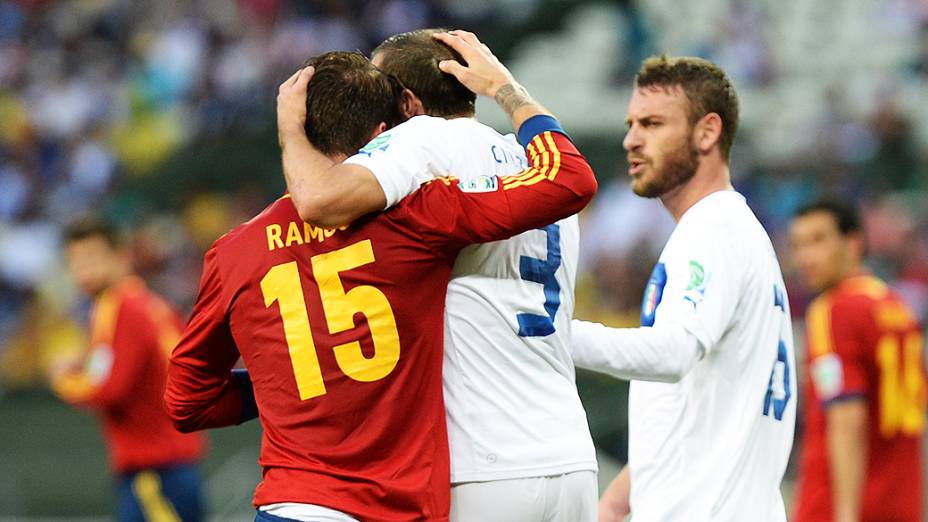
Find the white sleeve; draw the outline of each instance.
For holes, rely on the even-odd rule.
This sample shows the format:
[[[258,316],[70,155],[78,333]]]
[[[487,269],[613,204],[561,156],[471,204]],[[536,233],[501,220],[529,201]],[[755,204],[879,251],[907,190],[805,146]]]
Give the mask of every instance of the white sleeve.
[[[579,367],[608,374],[618,378],[665,382],[677,382],[696,365],[704,353],[696,337],[680,325],[668,325],[645,328],[612,328],[596,323],[574,320],[571,326],[571,353],[575,364]]]
[[[386,209],[395,205],[404,198],[418,189],[421,184],[438,177],[450,175],[448,153],[442,154],[439,146],[443,142],[440,125],[414,118],[376,137],[352,157],[346,159],[345,163],[356,164],[364,167],[371,171],[381,186],[386,197]]]
[[[676,324],[680,325],[697,338],[705,354],[717,348],[721,338],[731,326],[740,297],[744,270],[743,264],[750,262],[750,255],[737,254],[737,249],[732,248],[733,236],[724,227],[702,226],[685,229],[681,242],[665,258],[666,284],[656,309],[653,326]]]
[[[572,355],[577,366],[610,374],[621,378],[673,382],[683,377],[704,356],[718,347],[720,339],[731,326],[740,296],[744,271],[741,263],[747,262],[748,256],[735,256],[731,235],[723,228],[710,226],[693,227],[675,232],[674,244],[669,244],[648,285],[642,312],[642,327],[631,329],[608,328],[599,324],[573,321],[571,336]]]

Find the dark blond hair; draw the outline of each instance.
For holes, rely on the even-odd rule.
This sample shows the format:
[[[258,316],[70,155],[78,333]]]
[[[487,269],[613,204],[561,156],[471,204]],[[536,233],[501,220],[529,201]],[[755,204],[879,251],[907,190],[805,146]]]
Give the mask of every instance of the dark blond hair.
[[[677,86],[681,87],[689,102],[688,118],[691,126],[708,113],[717,113],[722,121],[722,128],[719,145],[723,156],[727,161],[737,131],[739,115],[739,101],[734,87],[727,76],[718,66],[707,60],[695,57],[669,57],[663,55],[646,58],[635,79],[636,87],[640,88],[655,87],[671,88]]]
[[[438,67],[438,63],[443,60],[455,60],[462,64],[466,63],[460,55],[445,44],[434,39],[431,35],[447,30],[436,28],[429,28],[394,35],[382,43],[373,51],[372,56],[382,54],[381,69],[394,76],[420,99],[427,113],[432,116],[442,117],[459,116],[470,116],[474,114],[476,95],[464,86],[452,75],[442,72]]]

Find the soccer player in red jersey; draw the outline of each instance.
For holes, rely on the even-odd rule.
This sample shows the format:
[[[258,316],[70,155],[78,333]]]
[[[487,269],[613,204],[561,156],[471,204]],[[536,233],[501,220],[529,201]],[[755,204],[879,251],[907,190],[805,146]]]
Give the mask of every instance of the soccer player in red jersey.
[[[840,202],[822,201],[801,209],[791,226],[790,235],[796,266],[808,286],[821,293],[809,306],[806,319],[809,377],[805,390],[805,429],[798,490],[797,522],[852,521],[918,522],[922,520],[922,483],[921,440],[925,426],[926,382],[923,362],[924,340],[922,330],[910,308],[886,284],[863,268],[864,240],[856,210]]]
[[[509,93],[499,99],[524,143],[533,142],[536,149],[530,169],[519,174],[526,183],[512,183],[514,177],[488,177],[483,184],[460,186],[452,177],[433,181],[389,211],[374,213],[340,229],[322,229],[304,223],[287,195],[216,242],[207,253],[200,292],[191,320],[172,356],[165,399],[176,426],[185,431],[232,424],[242,417],[241,385],[229,378],[228,371],[241,354],[249,371],[264,432],[260,460],[264,476],[255,493],[256,520],[448,521],[450,495],[448,446],[441,382],[444,296],[457,251],[469,244],[503,239],[576,213],[590,201],[597,187],[592,170],[557,124],[486,50],[476,49],[454,73],[477,94]],[[281,86],[278,110],[307,110],[306,132],[313,145],[336,161],[344,159],[400,118],[400,85],[357,53],[336,52],[312,60],[314,67],[301,70]],[[305,102],[293,103],[293,93],[306,92]]]
[[[95,410],[99,414],[108,445],[111,465],[118,477],[117,521],[170,520],[196,521],[201,519],[200,480],[196,465],[204,453],[205,441],[201,434],[181,434],[174,429],[164,409],[162,400],[169,353],[180,337],[182,322],[177,313],[161,298],[149,290],[141,279],[132,274],[129,256],[113,229],[102,220],[87,217],[74,222],[65,233],[66,255],[70,271],[79,287],[94,298],[90,329],[91,341],[90,350],[84,360],[52,371],[51,382],[53,391],[66,402]]]

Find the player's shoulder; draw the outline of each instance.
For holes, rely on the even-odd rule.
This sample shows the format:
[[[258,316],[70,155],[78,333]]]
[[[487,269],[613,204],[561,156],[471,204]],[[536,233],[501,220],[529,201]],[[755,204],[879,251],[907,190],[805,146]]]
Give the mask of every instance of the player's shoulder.
[[[132,275],[120,282],[112,292],[108,292],[111,301],[108,305],[106,297],[98,301],[99,312],[105,313],[108,308],[118,311],[119,320],[136,321],[144,317],[150,316],[150,312],[157,303],[164,302],[162,298],[147,286],[141,277]]]
[[[887,285],[879,279],[870,275],[861,275],[847,278],[839,282],[833,287],[817,296],[810,304],[810,313],[827,314],[832,316],[852,318],[859,320],[871,315],[879,303],[892,299],[893,295]]]
[[[862,274],[849,277],[836,284],[827,294],[832,308],[847,312],[858,310],[868,310],[874,308],[878,303],[893,299],[893,294],[887,284],[875,276],[867,274]]]
[[[444,137],[451,141],[445,144],[448,146],[472,144],[475,140],[481,143],[489,143],[522,150],[514,134],[510,133],[504,134],[472,117],[464,117],[448,118],[420,115],[410,119],[387,132],[397,136],[409,134],[425,137],[433,140],[437,137]]]
[[[436,133],[441,133],[448,132],[450,128],[446,119],[427,115],[419,115],[413,117],[386,131],[379,136],[387,137],[412,136],[432,136]]]
[[[300,220],[289,194],[285,194],[267,206],[259,213],[249,220],[240,224],[218,238],[210,247],[209,252],[217,253],[221,251],[234,251],[244,243],[253,242],[256,236],[263,238],[266,234],[266,230],[269,225],[285,223],[295,220]]]
[[[839,312],[865,314],[872,317],[876,323],[889,329],[907,328],[917,326],[918,321],[910,306],[905,302],[903,298],[883,281],[872,274],[862,274],[846,278],[834,288],[832,292],[836,308],[840,308]]]
[[[683,215],[675,230],[674,235],[679,236],[678,241],[695,245],[724,250],[728,248],[737,250],[743,255],[759,254],[769,249],[763,247],[772,247],[767,233],[749,206],[744,196],[733,190],[714,192],[700,200]]]
[[[692,206],[681,219],[681,225],[689,225],[695,227],[713,229],[726,229],[731,230],[753,225],[757,220],[743,195],[735,190],[722,190],[707,195]]]

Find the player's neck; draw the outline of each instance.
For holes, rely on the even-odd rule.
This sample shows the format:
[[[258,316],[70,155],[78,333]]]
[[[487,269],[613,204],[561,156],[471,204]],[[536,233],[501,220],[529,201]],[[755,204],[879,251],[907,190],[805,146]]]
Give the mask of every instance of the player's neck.
[[[702,162],[693,177],[685,183],[661,196],[661,201],[671,214],[675,221],[679,222],[683,215],[695,204],[712,193],[733,189],[730,179],[728,165],[719,161],[712,161],[707,159]]]
[[[426,112],[424,112],[420,115],[424,115],[433,117],[442,118],[448,120],[465,118],[468,119],[477,120],[476,112],[465,112],[447,115],[430,114]]]
[[[846,281],[869,273],[868,271],[862,262],[856,262],[852,261],[847,264],[841,272],[839,276],[836,280],[833,286],[837,286]]]

